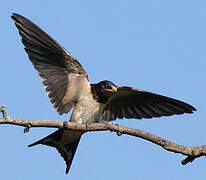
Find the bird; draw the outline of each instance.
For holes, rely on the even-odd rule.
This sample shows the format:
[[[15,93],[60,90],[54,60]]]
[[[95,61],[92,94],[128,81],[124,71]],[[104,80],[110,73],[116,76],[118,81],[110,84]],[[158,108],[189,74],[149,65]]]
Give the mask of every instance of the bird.
[[[18,14],[14,13],[10,16],[14,21],[19,33],[26,52],[31,62],[41,78],[43,85],[51,103],[58,113],[60,115],[68,113],[73,108],[69,122],[84,123],[108,122],[123,118],[130,119],[137,119],[158,117],[165,116],[178,115],[186,113],[192,113],[197,110],[191,105],[176,99],[146,91],[126,86],[119,86],[108,80],[104,80],[97,83],[90,83],[87,73],[79,62],[65,49],[38,26],[28,19]],[[66,173],[69,172],[73,159],[81,137],[85,132],[62,129],[58,129],[56,131],[32,144],[28,145],[30,147],[41,144],[56,148],[66,162]]]

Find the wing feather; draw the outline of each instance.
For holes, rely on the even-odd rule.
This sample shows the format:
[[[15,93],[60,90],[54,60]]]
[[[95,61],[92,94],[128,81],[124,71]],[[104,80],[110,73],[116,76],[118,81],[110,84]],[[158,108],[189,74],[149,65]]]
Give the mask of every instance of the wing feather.
[[[85,71],[77,60],[60,45],[46,33],[31,21],[22,16],[14,13],[11,17],[15,22],[15,24],[19,31],[19,33],[22,39],[22,42],[29,57],[29,58],[42,79],[43,84],[51,102],[59,114],[67,113],[73,106],[76,102],[79,96],[79,91],[76,91],[77,88],[82,87],[85,82],[88,82],[88,78]],[[68,96],[68,92],[70,93]]]
[[[124,118],[133,118],[137,119],[157,117],[166,116],[170,116],[175,114],[192,113],[197,110],[194,107],[184,102],[164,96],[148,92],[141,90],[128,87],[120,86],[117,91],[116,94],[111,97],[108,101],[103,112],[101,119],[105,121],[109,121],[114,120],[117,118],[121,119]]]

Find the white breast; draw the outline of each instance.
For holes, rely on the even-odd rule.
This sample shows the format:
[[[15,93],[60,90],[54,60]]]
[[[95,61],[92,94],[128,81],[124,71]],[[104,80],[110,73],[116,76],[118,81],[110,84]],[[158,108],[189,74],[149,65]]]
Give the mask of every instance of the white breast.
[[[91,93],[91,90],[89,82],[88,84],[85,84],[86,89],[82,90],[83,93],[81,95],[76,105],[75,106],[71,116],[70,121],[80,123],[90,123],[97,122],[100,118],[104,109],[105,105],[106,104],[101,104],[96,101],[93,97]]]

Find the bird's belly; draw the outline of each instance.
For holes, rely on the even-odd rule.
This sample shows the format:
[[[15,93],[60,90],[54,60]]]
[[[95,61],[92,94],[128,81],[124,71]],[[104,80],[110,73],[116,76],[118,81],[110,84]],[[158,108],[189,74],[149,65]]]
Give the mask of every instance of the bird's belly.
[[[84,105],[83,104],[79,105],[76,106],[73,111],[70,121],[80,123],[92,123],[97,122],[99,121],[103,111],[104,107],[104,105],[102,104],[96,103],[93,103]]]

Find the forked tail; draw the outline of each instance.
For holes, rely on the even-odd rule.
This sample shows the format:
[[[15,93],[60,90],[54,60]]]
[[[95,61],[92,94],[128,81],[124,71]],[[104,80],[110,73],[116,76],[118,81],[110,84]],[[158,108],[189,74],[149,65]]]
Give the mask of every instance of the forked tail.
[[[66,168],[66,173],[68,173],[78,145],[82,134],[81,132],[60,129],[58,130],[44,138],[32,144],[28,145],[28,147],[31,147],[36,145],[41,144],[49,146],[56,148],[61,155],[64,159],[66,163],[67,167]]]

